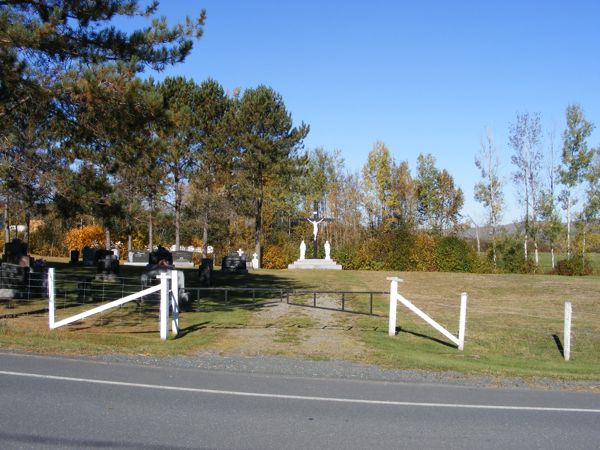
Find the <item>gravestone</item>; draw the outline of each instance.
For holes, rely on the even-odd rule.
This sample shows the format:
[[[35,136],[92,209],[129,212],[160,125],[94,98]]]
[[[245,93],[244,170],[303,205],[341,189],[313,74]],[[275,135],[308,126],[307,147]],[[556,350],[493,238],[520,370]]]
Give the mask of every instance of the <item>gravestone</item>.
[[[212,259],[207,258],[203,258],[200,265],[199,270],[199,274],[200,284],[204,286],[212,286],[213,261]]]
[[[189,251],[183,251],[179,250],[181,251],[176,251],[172,252],[172,263],[174,266],[179,268],[192,267],[194,266],[192,259],[193,253]]]
[[[159,245],[156,250],[150,253],[149,260],[149,265],[157,265],[160,261],[165,260],[169,265],[173,265],[173,258],[171,253],[165,248]]]
[[[79,261],[79,251],[77,250],[71,250],[70,253],[70,259],[69,263],[72,264],[77,264]]]
[[[20,299],[28,297],[28,292],[30,268],[7,262],[3,262],[0,266],[0,298],[7,299]]]
[[[97,249],[89,247],[90,246],[85,246],[83,249],[82,253],[83,263],[84,266],[94,266],[97,262],[96,255],[96,251]]]
[[[236,252],[232,252],[228,255],[222,258],[221,271],[228,273],[247,273],[247,264],[245,255],[243,253],[241,256]]]
[[[159,283],[158,275],[165,273],[167,273],[174,268],[167,264],[165,259],[162,259],[160,263],[155,265],[149,266],[147,271],[141,275],[141,284],[144,289]],[[189,306],[189,298],[188,294],[185,290],[185,275],[183,271],[177,271],[178,289],[180,307],[186,310]],[[144,298],[142,299],[151,299],[156,298],[155,294]]]
[[[133,250],[128,253],[128,263],[135,265],[147,265],[150,260],[150,253],[146,251],[140,250]]]
[[[2,262],[24,266],[29,266],[30,261],[27,249],[27,244],[23,242],[19,239],[16,238],[9,242],[4,245],[4,250],[2,258]]]
[[[97,269],[96,280],[103,281],[116,281],[116,279],[119,274],[119,261],[115,255],[109,254],[102,259],[98,260],[97,265]]]
[[[27,254],[27,244],[16,238],[5,244],[0,267],[0,298],[13,299],[24,299],[44,294],[47,283],[44,276],[45,270],[45,262],[41,260],[36,261]]]

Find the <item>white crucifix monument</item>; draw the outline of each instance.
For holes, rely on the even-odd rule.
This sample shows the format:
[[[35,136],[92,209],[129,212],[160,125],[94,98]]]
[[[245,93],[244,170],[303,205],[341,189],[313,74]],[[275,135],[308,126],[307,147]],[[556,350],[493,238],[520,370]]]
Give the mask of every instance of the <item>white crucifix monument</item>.
[[[328,240],[324,243],[325,255],[325,259],[321,259],[317,258],[318,241],[319,231],[319,225],[332,221],[330,218],[324,218],[320,216],[318,208],[318,202],[314,201],[313,217],[301,219],[305,220],[312,225],[313,247],[313,258],[306,258],[306,244],[303,239],[300,245],[300,257],[292,264],[288,265],[288,269],[326,269],[341,270],[343,267],[331,259],[331,246]]]

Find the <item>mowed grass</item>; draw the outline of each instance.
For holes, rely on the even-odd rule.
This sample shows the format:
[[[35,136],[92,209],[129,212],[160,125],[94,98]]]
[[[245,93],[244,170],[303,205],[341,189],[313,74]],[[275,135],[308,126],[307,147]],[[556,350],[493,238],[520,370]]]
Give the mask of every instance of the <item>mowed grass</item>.
[[[245,275],[224,276],[216,273],[215,284],[219,286],[331,291],[389,291],[388,276],[398,276],[404,280],[399,286],[400,293],[456,335],[461,291],[468,294],[467,323],[465,350],[460,352],[440,334],[404,307],[398,306],[398,334],[392,337],[387,334],[388,296],[374,295],[373,316],[327,311],[332,321],[347,328],[346,333],[366,350],[353,360],[387,367],[459,372],[500,376],[555,377],[568,380],[588,379],[600,380],[600,277],[565,277],[542,275],[489,275],[448,273],[340,271],[291,271],[261,270]],[[162,356],[171,354],[184,355],[221,348],[219,343],[235,341],[235,329],[257,325],[254,316],[262,310],[262,306],[240,307],[235,302],[207,312],[184,312],[181,316],[181,332],[178,338],[162,342],[158,336],[158,317],[155,305],[132,305],[56,330],[48,330],[47,300],[0,302],[0,347],[41,352],[95,354],[111,352]],[[282,327],[274,338],[293,347],[297,342],[291,322],[307,320],[304,314],[308,305],[290,308],[289,315],[280,320]],[[572,301],[573,311],[571,361],[567,362],[562,358],[564,301]],[[368,311],[369,296],[345,294],[345,308],[357,311]],[[59,265],[56,274],[83,273],[89,269]],[[189,269],[186,273],[186,287],[197,285],[197,272]],[[89,306],[75,306],[58,313],[65,316]],[[140,268],[126,268],[126,276],[139,276]],[[302,303],[312,305],[311,298],[305,298]],[[340,355],[333,353],[329,357],[335,360]],[[315,327],[313,333],[324,332]],[[308,350],[305,357],[312,358]]]
[[[552,260],[551,253],[547,252],[539,252],[539,263],[540,269],[542,273],[547,273],[551,272],[552,268]],[[600,273],[600,253],[586,253],[586,259],[588,259],[591,265],[592,269],[596,274]],[[555,253],[555,264],[561,260],[566,259],[566,253]]]

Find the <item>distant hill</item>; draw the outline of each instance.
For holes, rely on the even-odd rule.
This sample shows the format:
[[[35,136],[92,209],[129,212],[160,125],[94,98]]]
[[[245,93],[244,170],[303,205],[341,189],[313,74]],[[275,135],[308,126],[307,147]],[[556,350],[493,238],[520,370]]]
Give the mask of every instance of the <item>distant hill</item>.
[[[488,241],[492,234],[492,226],[482,226],[477,229],[474,227],[468,228],[458,233],[458,235],[463,238],[472,239],[476,239],[477,231],[479,234],[479,239],[482,241]],[[511,223],[497,226],[496,229],[497,234],[503,232],[510,234],[516,232],[520,228],[522,228],[522,223]]]

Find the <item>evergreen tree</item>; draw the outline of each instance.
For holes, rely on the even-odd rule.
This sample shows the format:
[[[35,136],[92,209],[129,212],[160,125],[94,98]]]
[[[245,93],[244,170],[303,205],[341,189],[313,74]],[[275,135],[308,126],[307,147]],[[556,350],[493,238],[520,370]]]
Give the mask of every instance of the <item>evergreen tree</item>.
[[[265,85],[244,92],[237,106],[236,121],[237,135],[240,153],[238,169],[247,181],[251,190],[250,195],[252,199],[255,224],[254,238],[255,250],[260,262],[263,229],[262,216],[263,205],[265,198],[265,189],[271,180],[277,177],[285,176],[297,169],[296,159],[303,140],[308,133],[309,127],[303,123],[298,127],[293,127],[291,115],[287,111],[281,95]]]

